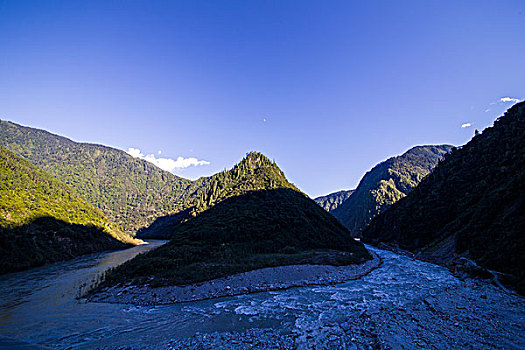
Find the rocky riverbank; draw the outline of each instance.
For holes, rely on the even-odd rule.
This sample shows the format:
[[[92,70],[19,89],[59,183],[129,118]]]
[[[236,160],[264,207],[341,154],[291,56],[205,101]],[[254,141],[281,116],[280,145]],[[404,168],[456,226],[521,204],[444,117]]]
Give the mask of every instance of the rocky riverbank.
[[[177,350],[182,349],[225,349],[230,350],[255,349],[459,349],[525,349],[525,299],[515,293],[503,290],[485,281],[466,278],[460,280],[441,267],[382,251],[383,266],[361,279],[331,286],[324,286],[270,293],[259,300],[247,296],[215,304],[221,307],[231,304],[238,316],[249,316],[252,322],[262,319],[276,318],[293,313],[293,321],[277,328],[254,328],[238,331],[199,332],[189,337],[171,339],[154,345],[131,348],[144,350],[163,349]]]
[[[179,286],[157,287],[128,285],[124,286],[120,285],[103,290],[89,297],[89,301],[96,302],[131,304],[144,306],[151,305],[159,305],[202,300],[257,292],[281,290],[296,287],[301,287],[313,285],[329,285],[360,278],[380,266],[381,260],[376,253],[372,253],[373,259],[362,264],[343,266],[317,265],[291,265],[259,269],[209,281],[185,286]]]
[[[138,246],[125,251],[109,252],[5,276],[0,279],[0,290],[4,291],[0,313],[3,322],[0,326],[0,347],[13,348],[13,341],[55,349],[117,349],[121,350],[186,349],[221,349],[230,350],[253,349],[503,349],[525,349],[525,298],[481,280],[455,276],[443,267],[372,247],[366,247],[382,259],[381,266],[360,278],[332,284],[316,285],[191,302],[160,305],[105,304],[76,300],[78,286],[109,267],[130,259],[149,246]]]
[[[198,333],[186,339],[174,339],[152,347],[145,347],[144,350],[161,349],[179,350],[218,349],[238,350],[245,349],[411,349],[521,349],[525,346],[524,322],[524,299],[514,294],[509,295],[495,287],[483,282],[472,280],[467,280],[454,287],[447,288],[437,293],[432,293],[422,298],[417,298],[407,304],[390,307],[368,308],[355,317],[330,318],[295,329],[250,329],[244,332],[215,332],[210,334]]]

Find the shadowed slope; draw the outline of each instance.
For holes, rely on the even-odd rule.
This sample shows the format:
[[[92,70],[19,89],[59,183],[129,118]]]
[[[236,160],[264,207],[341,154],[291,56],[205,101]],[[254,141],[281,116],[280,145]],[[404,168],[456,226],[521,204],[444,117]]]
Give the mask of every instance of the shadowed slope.
[[[75,224],[67,222],[51,217],[40,217],[20,226],[10,228],[0,227],[0,254],[2,258],[0,262],[0,274],[19,271],[49,263],[71,259],[81,255],[126,248],[132,246],[115,239],[101,228],[96,226]]]
[[[524,278],[525,254],[525,153],[525,103],[521,102],[512,107],[489,128],[459,149],[452,151],[419,186],[405,198],[374,219],[363,233],[363,238],[372,243],[383,242],[394,243],[405,249],[422,252],[422,254],[433,261],[450,263],[459,255],[468,257],[485,267],[513,275],[514,282],[523,294],[525,290]]]
[[[170,242],[146,254],[137,257],[112,271],[107,278],[106,285],[132,281],[139,283],[147,282],[156,285],[193,283],[264,267],[304,263],[342,265],[362,262],[371,257],[363,245],[350,238],[348,232],[339,222],[310,199],[295,190],[285,188],[280,189],[253,191],[227,199],[177,227]]]
[[[195,195],[195,205],[185,211],[172,215],[159,218],[150,226],[139,231],[136,235],[141,238],[146,238],[169,239],[178,225],[189,218],[194,217],[200,213],[226,199],[249,192],[250,191],[283,188],[289,188],[299,191],[295,186],[288,182],[284,174],[275,163],[262,154],[257,152],[250,152],[237,164],[232,169],[215,174],[207,179],[208,183],[207,186],[199,188]]]
[[[125,247],[127,243],[136,243],[141,242],[132,238],[123,232],[113,223],[108,220],[100,210],[94,208],[80,197],[75,191],[25,160],[17,156],[0,146],[0,248],[2,256],[1,272],[13,271],[44,263],[70,258],[80,254]]]

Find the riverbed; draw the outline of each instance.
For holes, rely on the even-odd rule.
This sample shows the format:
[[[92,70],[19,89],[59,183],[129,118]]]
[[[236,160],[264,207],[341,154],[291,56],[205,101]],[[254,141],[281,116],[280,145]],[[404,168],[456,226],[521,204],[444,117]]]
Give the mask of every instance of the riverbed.
[[[98,254],[0,277],[0,349],[25,344],[30,344],[56,349],[114,349],[118,348],[145,349],[181,349],[222,348],[226,349],[267,348],[367,349],[372,348],[416,349],[425,348],[525,349],[525,300],[514,293],[507,293],[487,283],[468,279],[461,280],[451,275],[445,268],[379,249],[370,247],[383,261],[383,265],[362,278],[328,286],[309,286],[170,305],[142,306],[89,302],[77,298],[81,290],[105,269],[120,264],[139,253],[162,243],[154,243],[121,251]]]

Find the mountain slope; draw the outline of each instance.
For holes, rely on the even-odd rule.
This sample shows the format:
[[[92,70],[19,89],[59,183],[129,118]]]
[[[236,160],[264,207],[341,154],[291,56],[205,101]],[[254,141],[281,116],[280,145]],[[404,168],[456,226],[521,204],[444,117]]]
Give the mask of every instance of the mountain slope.
[[[236,165],[231,170],[222,172],[214,175],[209,179],[209,183],[206,187],[202,188],[197,191],[197,203],[194,209],[194,214],[201,212],[225,199],[245,193],[249,191],[274,189],[281,188],[288,188],[299,191],[296,187],[288,182],[284,174],[278,166],[261,153],[255,152],[250,152]]]
[[[162,170],[147,161],[135,158],[120,150],[99,145],[78,143],[43,130],[25,127],[6,121],[0,121],[0,145],[31,162],[70,186],[91,204],[99,208],[112,220],[130,234],[135,234],[136,230],[153,222],[157,217],[177,212],[186,208],[192,201],[191,195],[201,186],[205,185],[206,179],[195,181],[184,179]]]
[[[14,271],[49,262],[67,259],[78,255],[110,249],[124,248],[126,244],[138,242],[127,235],[105,217],[101,211],[94,208],[75,193],[75,191],[25,160],[8,151],[0,145],[0,253],[2,257],[0,264],[0,273]]]
[[[199,282],[264,267],[297,264],[321,264],[344,265],[363,262],[371,257],[362,244],[351,239],[347,230],[332,216],[303,194],[291,188],[278,188],[276,189],[248,191],[243,194],[227,198],[193,218],[177,226],[169,243],[146,254],[141,255],[117,268],[107,276],[106,285],[112,285],[123,282],[146,283],[153,285],[178,285]]]
[[[320,205],[324,209],[329,212],[333,211],[339,206],[355,192],[355,190],[344,190],[332,193],[327,195],[318,197],[313,200]]]
[[[393,157],[377,165],[364,175],[355,191],[351,196],[332,212],[350,231],[353,237],[360,237],[361,231],[369,223],[372,218],[409,193],[423,178],[429,174],[439,161],[452,147],[447,145],[440,145],[436,146],[415,146],[400,156]]]
[[[157,219],[150,227],[143,229],[138,232],[137,236],[141,238],[170,238],[172,233],[181,222],[202,212],[226,199],[243,194],[250,191],[283,188],[290,188],[298,191],[295,186],[289,183],[283,173],[276,164],[260,153],[254,152],[250,152],[236,165],[232,169],[215,174],[207,179],[207,185],[200,188],[194,194],[195,200],[195,204],[187,210],[182,212]]]
[[[448,263],[452,261],[458,256],[464,256],[487,268],[511,274],[515,284],[521,292],[525,292],[524,272],[525,260],[525,162],[525,103],[521,102],[512,107],[489,128],[485,130],[459,149],[454,149],[416,189],[405,198],[374,219],[363,233],[363,239],[373,243],[381,242],[394,243],[405,249],[417,252],[434,261]]]

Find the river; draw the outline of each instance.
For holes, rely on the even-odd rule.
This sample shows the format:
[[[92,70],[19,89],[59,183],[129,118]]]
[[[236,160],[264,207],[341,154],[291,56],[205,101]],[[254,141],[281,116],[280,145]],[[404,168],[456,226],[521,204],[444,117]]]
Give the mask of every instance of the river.
[[[71,349],[115,348],[198,348],[203,342],[212,348],[334,348],[362,349],[375,348],[471,348],[490,349],[494,348],[525,349],[525,303],[523,298],[515,294],[508,294],[488,284],[472,280],[461,280],[451,275],[445,268],[371,247],[383,260],[383,265],[361,279],[330,286],[314,286],[179,304],[142,307],[138,306],[88,302],[77,298],[81,289],[103,271],[163,243],[159,241],[121,251],[101,253],[8,275],[0,276],[0,348],[32,348],[29,344],[46,348]]]

